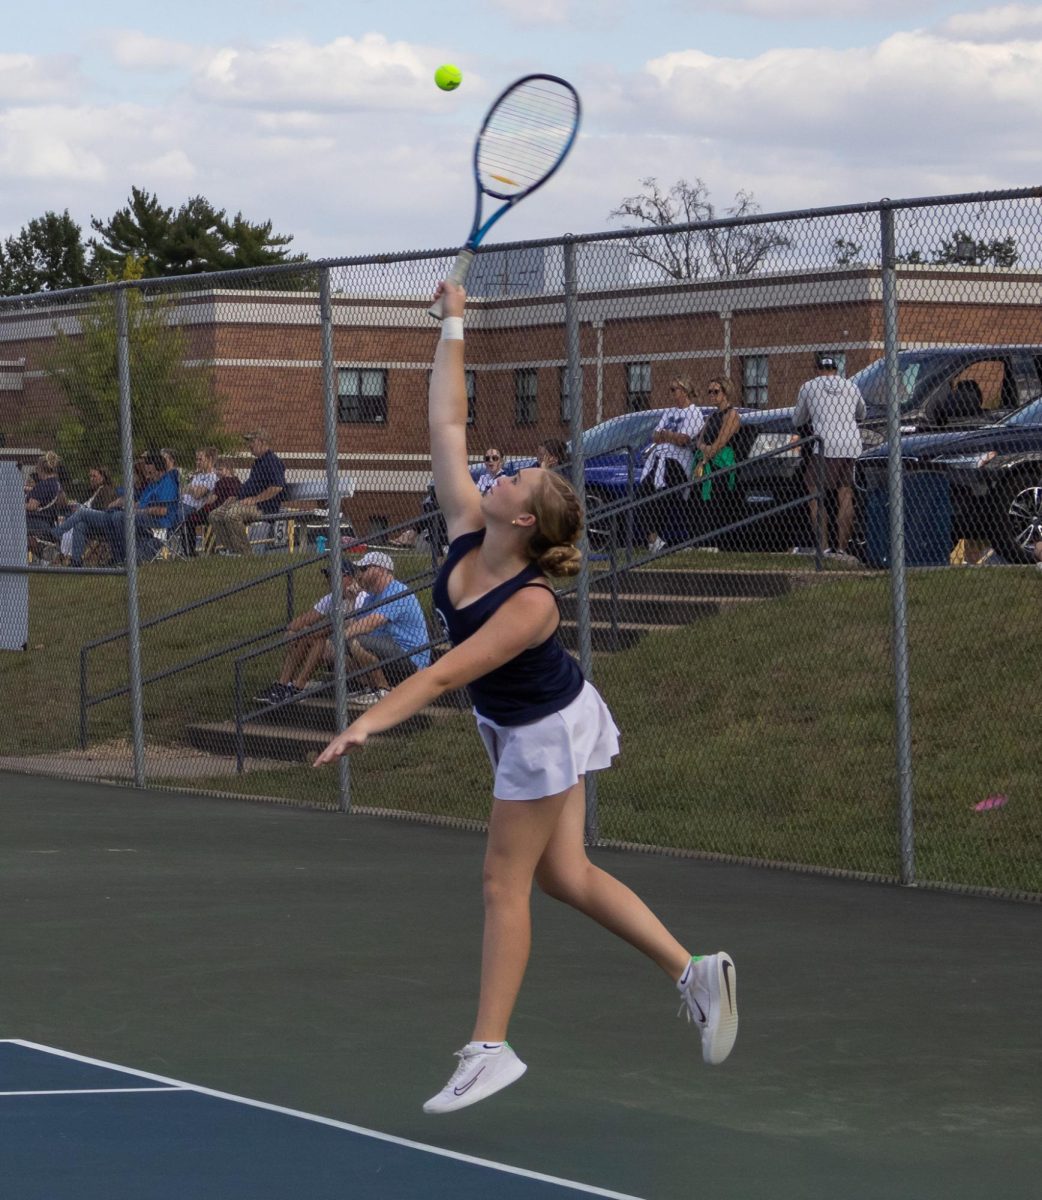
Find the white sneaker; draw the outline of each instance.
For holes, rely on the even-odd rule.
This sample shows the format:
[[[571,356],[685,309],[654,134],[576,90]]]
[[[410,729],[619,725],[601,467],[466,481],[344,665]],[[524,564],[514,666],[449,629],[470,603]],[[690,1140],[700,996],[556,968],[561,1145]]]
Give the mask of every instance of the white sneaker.
[[[482,1042],[471,1042],[455,1054],[461,1062],[443,1089],[423,1105],[424,1112],[431,1114],[451,1112],[479,1102],[511,1084],[521,1077],[528,1068],[506,1042],[488,1050]]]
[[[703,1058],[706,1063],[713,1065],[721,1064],[730,1054],[737,1036],[738,1020],[735,965],[727,952],[719,952],[713,955],[692,959],[692,968],[685,986],[677,985],[683,1000],[678,1015],[687,1012],[688,1020],[697,1025],[701,1034]]]
[[[386,689],[370,689],[369,691],[357,694],[349,697],[351,703],[366,707],[374,705],[386,697],[390,692]]]
[[[666,544],[662,538],[657,536],[654,540],[649,543],[648,547],[649,551],[656,553],[666,548]]]

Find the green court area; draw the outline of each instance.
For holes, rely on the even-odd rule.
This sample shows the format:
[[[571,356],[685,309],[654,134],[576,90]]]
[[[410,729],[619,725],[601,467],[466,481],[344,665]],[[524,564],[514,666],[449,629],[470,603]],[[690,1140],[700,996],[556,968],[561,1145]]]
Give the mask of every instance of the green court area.
[[[678,858],[597,851],[594,858],[640,892],[695,950],[728,949],[739,967],[742,1017],[738,1046],[724,1067],[704,1067],[693,1031],[679,1018],[673,985],[635,953],[572,911],[535,896],[535,948],[510,1038],[530,1071],[505,1093],[447,1118],[425,1117],[419,1105],[442,1084],[469,1032],[478,972],[482,839],[474,833],[407,822],[0,774],[0,876],[4,881],[0,1038],[18,1038],[530,1170],[655,1200],[711,1195],[727,1200],[881,1200],[1029,1200],[1037,1195],[1042,1163],[1039,907]]]

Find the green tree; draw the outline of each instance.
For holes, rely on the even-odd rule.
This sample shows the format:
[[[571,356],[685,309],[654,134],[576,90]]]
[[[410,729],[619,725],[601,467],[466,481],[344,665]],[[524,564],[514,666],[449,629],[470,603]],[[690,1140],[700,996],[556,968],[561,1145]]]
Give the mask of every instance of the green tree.
[[[33,219],[14,236],[6,238],[0,250],[0,292],[5,295],[21,295],[83,286],[91,281],[80,227],[66,209],[61,215],[49,210],[41,217]]]
[[[170,447],[177,452],[179,462],[190,462],[193,450],[205,444],[227,445],[210,374],[205,367],[189,363],[191,355],[185,330],[173,323],[170,298],[131,289],[126,292],[133,434],[135,449]],[[120,450],[119,393],[118,389],[116,292],[108,291],[92,297],[78,315],[79,331],[74,333],[55,328],[55,344],[43,362],[45,371],[54,379],[66,403],[58,423],[56,446],[74,478],[82,479],[91,463],[118,465]],[[124,266],[123,276],[132,278],[141,273],[141,265],[131,258]]]
[[[630,245],[630,254],[657,267],[677,281],[709,277],[745,276],[754,273],[773,251],[789,247],[791,243],[777,228],[769,225],[751,225],[709,229],[683,230],[645,239],[635,239]],[[710,200],[707,185],[698,177],[692,185],[682,178],[664,193],[654,176],[640,180],[643,192],[625,198],[608,218],[629,218],[638,222],[630,228],[647,228],[704,223],[717,219],[717,210]],[[724,210],[725,217],[747,217],[761,211],[752,193],[739,190],[732,205]]]
[[[950,238],[943,241],[935,253],[934,262],[938,264],[956,264],[981,266],[1012,267],[1018,260],[1019,256],[1015,239],[1011,236],[1001,239],[976,239],[965,230],[958,228]]]
[[[286,250],[293,236],[273,233],[272,221],[253,223],[240,213],[229,219],[224,209],[216,210],[204,196],[191,197],[178,209],[162,206],[157,196],[133,186],[129,202],[107,221],[92,217],[91,225],[97,236],[90,240],[93,270],[97,278],[112,277],[129,255],[141,263],[146,277],[163,277],[306,261],[305,255],[292,255]]]

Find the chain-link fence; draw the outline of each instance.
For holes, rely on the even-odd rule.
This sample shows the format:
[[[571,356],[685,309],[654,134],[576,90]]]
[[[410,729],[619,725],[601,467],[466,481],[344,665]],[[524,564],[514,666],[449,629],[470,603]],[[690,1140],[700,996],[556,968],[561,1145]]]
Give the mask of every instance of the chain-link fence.
[[[582,574],[561,596],[562,636],[608,700],[624,735],[622,757],[590,787],[590,839],[1035,896],[1042,894],[1042,818],[1031,694],[1039,651],[1037,546],[1042,545],[1042,243],[1037,191],[853,207],[494,247],[479,254],[469,280],[467,347],[468,445],[476,487],[537,461],[569,473],[586,497],[589,551]],[[488,811],[489,773],[464,694],[451,695],[334,769],[307,766],[328,739],[380,693],[445,649],[430,616],[430,585],[446,540],[432,484],[424,405],[436,331],[425,311],[449,256],[423,253],[152,281],[0,301],[0,503],[3,507],[0,687],[10,716],[0,731],[0,768],[231,792],[315,805],[480,823]]]

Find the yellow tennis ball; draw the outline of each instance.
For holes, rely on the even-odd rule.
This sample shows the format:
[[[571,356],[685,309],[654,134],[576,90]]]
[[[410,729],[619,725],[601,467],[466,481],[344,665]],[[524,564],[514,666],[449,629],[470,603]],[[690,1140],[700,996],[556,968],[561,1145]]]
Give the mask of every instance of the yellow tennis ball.
[[[443,64],[437,68],[434,74],[434,78],[437,85],[441,90],[448,91],[454,90],[461,84],[462,74],[458,67],[451,64]]]

